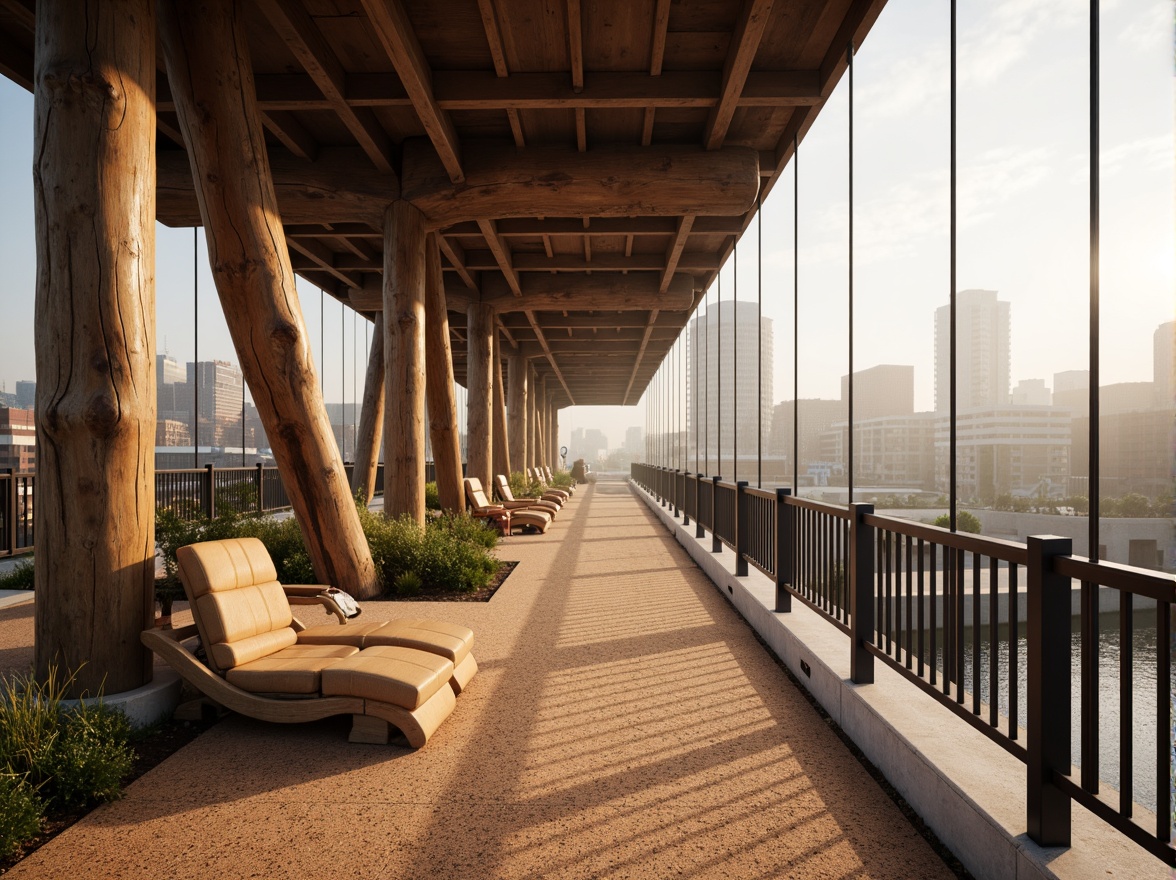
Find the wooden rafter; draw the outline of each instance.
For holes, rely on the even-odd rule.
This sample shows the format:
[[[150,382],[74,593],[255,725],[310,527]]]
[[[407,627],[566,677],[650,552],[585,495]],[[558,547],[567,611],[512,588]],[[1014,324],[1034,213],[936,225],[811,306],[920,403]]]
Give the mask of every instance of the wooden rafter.
[[[477,290],[477,284],[473,276],[467,267],[464,251],[457,242],[451,242],[443,236],[438,235],[437,239],[442,253],[470,290]]]
[[[272,134],[292,153],[300,159],[312,161],[317,157],[318,145],[313,137],[291,112],[276,110],[262,111],[262,120],[266,129]]]
[[[661,283],[662,290],[668,285],[682,259],[684,247],[694,221],[694,216],[689,214],[682,217],[673,240],[664,257],[664,268]],[[718,266],[713,267],[716,271]]]
[[[575,399],[561,370],[555,359],[554,355],[550,350],[545,334],[535,318],[533,311],[525,311],[526,315],[536,336],[537,341],[546,353],[546,358],[552,370],[560,382],[570,402],[574,405]]]
[[[288,241],[289,248],[306,258],[312,265],[314,269],[323,271],[344,284],[354,287],[360,284],[358,278],[349,272],[339,269],[335,264],[335,253],[323,244],[317,241],[293,239]],[[304,270],[308,267],[303,263],[299,268]],[[292,263],[300,262],[292,259]]]
[[[431,72],[418,39],[399,0],[361,0],[370,21],[407,91],[415,111],[453,182],[460,183],[464,180],[461,158],[461,144],[448,112],[438,106],[432,90]]]
[[[670,0],[657,0],[654,15],[651,51],[650,77],[661,77],[668,31],[670,4]],[[652,141],[652,135],[656,108],[652,106],[647,106],[644,111],[642,138],[641,142],[643,146],[649,146]]]
[[[571,66],[572,87],[574,92],[579,93],[584,89],[584,67],[581,4],[580,0],[567,0],[567,8],[569,47]]]
[[[522,292],[518,275],[512,263],[512,256],[510,250],[497,234],[494,220],[479,220],[478,224],[487,243],[507,284],[516,297],[521,296]]]
[[[650,311],[650,317],[634,360],[628,383],[623,398],[623,405],[627,405],[642,363],[643,356],[649,343],[658,314],[658,309]]]
[[[370,109],[351,107],[346,101],[345,70],[301,2],[285,2],[281,0],[257,0],[259,5],[278,34],[286,43],[347,128],[377,168],[386,173],[393,173],[390,157],[391,140]]]
[[[717,271],[720,263],[713,251],[684,252],[679,248],[675,254],[640,254],[627,257],[622,254],[600,253],[586,257],[572,253],[556,254],[550,257],[539,253],[509,253],[509,261],[513,272],[580,272],[603,271],[655,271],[661,274],[662,282],[667,284],[676,271],[701,272]],[[502,261],[497,251],[491,250],[466,250],[466,267],[471,271],[490,271],[501,267]],[[672,258],[672,265],[666,262]]]
[[[504,78],[509,76],[498,20],[493,0],[478,0],[478,6],[497,77]],[[516,146],[522,148],[525,144],[525,140],[518,109],[507,107],[506,112]]]
[[[710,150],[716,149],[723,144],[746,80],[772,10],[773,0],[745,0],[733,37],[730,51],[724,65],[722,94],[717,105],[711,109],[705,129],[704,144]]]

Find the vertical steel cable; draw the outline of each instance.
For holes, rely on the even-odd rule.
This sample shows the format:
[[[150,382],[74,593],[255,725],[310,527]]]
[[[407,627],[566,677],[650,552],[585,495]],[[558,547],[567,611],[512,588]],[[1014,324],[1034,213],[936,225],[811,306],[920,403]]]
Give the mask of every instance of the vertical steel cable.
[[[956,378],[957,356],[957,140],[956,122],[957,104],[957,37],[956,0],[951,0],[950,13],[950,206],[949,331],[949,528],[953,533],[957,529],[957,383]]]
[[[718,398],[716,427],[717,431],[717,451],[715,475],[722,477],[722,463],[721,459],[722,447],[722,399],[723,395],[722,380],[722,354],[723,350],[722,329],[721,286],[721,268],[717,276],[716,294],[717,316],[717,390]]]
[[[706,449],[704,473],[710,475],[709,442],[709,426],[711,421],[709,403],[709,394],[711,387],[711,375],[709,371],[709,343],[711,318],[708,297],[710,291],[704,291],[704,301],[707,305],[707,320],[705,344],[704,370],[706,386],[706,402],[704,424],[704,441]]]
[[[854,148],[854,92],[853,61],[854,47],[852,39],[847,48],[848,85],[848,272],[848,362],[847,457],[847,501],[853,503],[854,475],[854,434],[853,430],[854,414],[854,296],[854,177],[853,170]]]
[[[693,381],[691,385],[690,401],[695,423],[695,474],[699,473],[701,445],[700,444],[701,430],[699,382],[699,372],[698,368],[699,356],[699,349],[698,345],[701,327],[699,309],[696,305],[694,312],[693,344],[694,364]]]
[[[194,453],[193,468],[199,468],[199,382],[200,376],[198,347],[199,343],[198,270],[198,241],[199,227],[193,227],[193,270],[194,292],[194,351],[193,374],[193,447]]]
[[[762,444],[763,432],[762,417],[763,413],[762,398],[762,241],[762,188],[757,193],[757,393],[756,397],[757,419],[757,487],[762,487]]]
[[[346,461],[345,401],[346,397],[346,379],[345,356],[346,341],[345,326],[345,304],[340,299],[341,317],[340,327],[341,333],[341,346],[340,359],[341,373],[340,426],[340,444],[341,460]]]
[[[799,292],[798,285],[799,271],[798,228],[799,180],[799,164],[798,135],[794,135],[794,152],[793,156],[794,174],[794,376],[794,413],[793,436],[793,479],[792,488],[794,496],[799,497],[799,447],[798,443],[799,429],[799,357],[798,353],[799,339]]]
[[[732,482],[738,482],[738,419],[739,415],[738,394],[738,359],[739,355],[738,340],[738,238],[736,238],[733,248],[733,297],[732,301],[733,311],[732,322],[733,338],[732,349],[733,368],[732,372],[733,390],[733,455]]]

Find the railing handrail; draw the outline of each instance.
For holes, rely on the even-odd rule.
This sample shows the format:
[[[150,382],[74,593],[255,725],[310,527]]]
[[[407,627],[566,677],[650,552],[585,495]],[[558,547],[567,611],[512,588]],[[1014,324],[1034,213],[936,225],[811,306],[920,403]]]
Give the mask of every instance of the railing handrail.
[[[1054,567],[1058,574],[1077,580],[1164,602],[1176,604],[1176,576],[1113,562],[1091,560],[1085,557],[1071,555],[1058,557],[1054,561]]]
[[[866,518],[867,524],[886,531],[914,538],[920,538],[951,549],[987,556],[1020,565],[1028,563],[1028,551],[1024,544],[1003,539],[963,532],[953,532],[948,529],[925,523],[870,513]]]

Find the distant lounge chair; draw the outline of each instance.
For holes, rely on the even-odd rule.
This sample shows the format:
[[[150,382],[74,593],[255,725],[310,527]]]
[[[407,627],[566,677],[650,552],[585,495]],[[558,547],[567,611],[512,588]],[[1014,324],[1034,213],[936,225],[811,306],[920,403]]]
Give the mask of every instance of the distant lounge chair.
[[[526,471],[528,478],[539,483],[543,488],[543,498],[546,500],[557,500],[561,505],[567,502],[570,498],[570,493],[565,490],[560,489],[549,486],[543,472],[537,467],[535,468],[527,468]]]
[[[186,681],[216,703],[247,716],[270,722],[299,723],[340,714],[353,715],[352,742],[387,743],[390,724],[401,730],[414,748],[422,747],[455,707],[455,698],[478,670],[470,650],[474,634],[464,627],[427,620],[332,624],[307,628],[292,615],[291,604],[321,604],[341,616],[330,597],[307,595],[313,587],[291,587],[291,596],[277,580],[276,571],[263,543],[253,537],[192,544],[176,551],[179,573],[196,623],[177,630],[148,630],[141,634],[142,643],[165,659]],[[184,642],[199,634],[208,662],[206,666]]]
[[[546,465],[543,468],[546,474],[546,483],[553,488],[554,491],[563,491],[572,496],[575,492],[575,486],[574,482],[565,489],[564,488],[554,487],[554,474],[550,466]]]
[[[466,478],[464,481],[466,494],[474,516],[484,516],[505,513],[508,531],[515,527],[532,528],[544,534],[552,520],[551,514],[532,508],[523,508],[509,511],[503,504],[494,504],[488,499],[479,478]]]
[[[518,510],[533,509],[547,513],[554,519],[560,509],[560,505],[554,502],[540,499],[515,499],[506,476],[499,473],[494,479],[494,490],[499,499],[501,504],[513,513]]]

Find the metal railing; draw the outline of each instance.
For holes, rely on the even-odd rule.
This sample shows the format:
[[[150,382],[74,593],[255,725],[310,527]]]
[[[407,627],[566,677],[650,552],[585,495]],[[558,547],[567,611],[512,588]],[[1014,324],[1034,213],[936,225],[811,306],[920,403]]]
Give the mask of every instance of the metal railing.
[[[34,535],[33,508],[35,476],[31,473],[18,472],[8,469],[0,475],[0,557],[31,553],[34,548]]]
[[[635,484],[682,510],[685,525],[693,517],[699,539],[709,529],[714,553],[728,547],[737,554],[736,576],[746,575],[749,564],[776,581],[776,611],[788,612],[795,597],[850,636],[851,680],[860,684],[873,682],[876,658],[1027,764],[1028,827],[1031,838],[1046,846],[1069,846],[1071,803],[1077,802],[1169,865],[1176,865],[1173,842],[1172,627],[1176,580],[1173,575],[1073,556],[1070,539],[1031,536],[1025,544],[960,533],[874,513],[871,504],[832,505],[794,497],[787,489],[764,490],[705,476],[634,463],[630,473]],[[1118,651],[1118,796],[1114,803],[1099,793],[1098,603],[1092,595],[1101,589],[1117,590],[1120,625]],[[1132,612],[1142,603],[1156,610],[1155,706],[1138,713],[1135,703]],[[1143,715],[1155,720],[1154,776],[1157,808],[1151,818],[1133,802],[1134,737]],[[1081,775],[1073,777],[1071,750],[1072,582],[1081,582],[1082,614],[1075,637],[1083,660],[1079,662]],[[1018,634],[1022,608],[1027,626],[1023,636]]]

